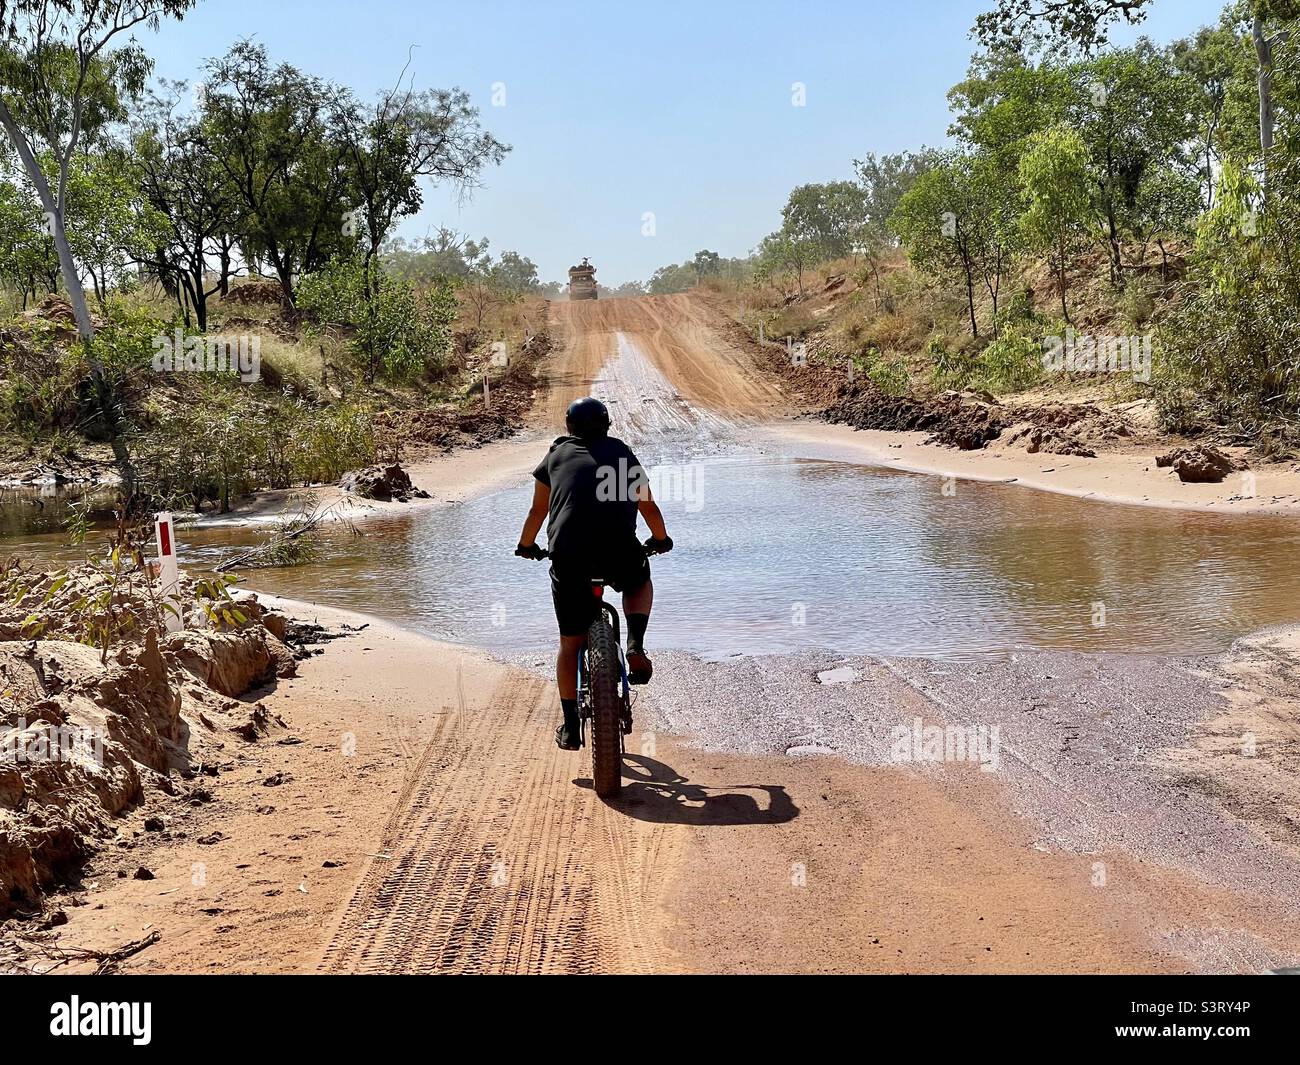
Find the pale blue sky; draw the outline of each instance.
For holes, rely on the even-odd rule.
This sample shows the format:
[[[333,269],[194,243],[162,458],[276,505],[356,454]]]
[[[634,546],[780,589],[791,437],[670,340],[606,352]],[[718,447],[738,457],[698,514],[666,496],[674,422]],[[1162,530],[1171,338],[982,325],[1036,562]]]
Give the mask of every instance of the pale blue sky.
[[[786,194],[797,184],[851,177],[853,158],[943,142],[948,124],[945,92],[963,77],[973,46],[967,31],[991,0],[781,0],[587,3],[460,0],[202,0],[185,21],[141,37],[163,76],[195,81],[203,58],[221,53],[240,36],[256,37],[277,58],[370,95],[394,82],[413,43],[416,87],[463,87],[481,108],[484,125],[514,149],[466,205],[437,190],[400,232],[414,237],[443,225],[489,238],[494,250],[514,249],[538,262],[544,280],[559,280],[568,265],[589,254],[604,284],[648,278],[655,268],[707,247],[728,256],[743,255],[777,225]],[[1164,41],[1218,20],[1221,0],[1155,0],[1145,33]],[[806,84],[806,107],[791,106],[793,82]],[[655,212],[656,235],[641,235],[643,213]],[[505,107],[492,107],[492,85],[505,86]]]

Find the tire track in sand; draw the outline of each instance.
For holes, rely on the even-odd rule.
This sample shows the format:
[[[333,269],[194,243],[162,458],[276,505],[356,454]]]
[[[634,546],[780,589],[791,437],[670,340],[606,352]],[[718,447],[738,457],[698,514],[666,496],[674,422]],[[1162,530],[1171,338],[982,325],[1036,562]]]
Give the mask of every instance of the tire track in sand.
[[[728,342],[711,323],[715,312],[688,293],[670,296],[553,303],[551,309],[552,329],[567,340],[549,369],[549,392],[539,412],[549,427],[562,425],[565,408],[572,400],[587,394],[604,365],[617,354],[617,334],[621,333],[642,352],[680,394],[694,406],[734,420],[762,419],[785,413],[790,403],[766,372],[745,353]]]
[[[413,764],[395,809],[376,842],[377,851],[338,922],[319,967],[322,971],[373,973],[556,973],[653,972],[664,968],[653,918],[657,897],[672,865],[664,827],[628,818],[599,800],[586,782],[591,768],[582,757],[558,751],[549,741],[555,698],[551,686],[531,674],[512,669],[481,707],[462,708],[442,717]]]

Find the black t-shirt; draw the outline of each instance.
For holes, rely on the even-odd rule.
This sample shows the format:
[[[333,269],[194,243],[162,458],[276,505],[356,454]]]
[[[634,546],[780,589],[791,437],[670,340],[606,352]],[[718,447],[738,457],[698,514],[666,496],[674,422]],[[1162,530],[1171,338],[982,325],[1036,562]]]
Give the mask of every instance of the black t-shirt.
[[[551,488],[547,537],[552,559],[599,562],[615,559],[637,543],[636,528],[638,510],[637,489],[647,476],[632,450],[618,438],[608,437],[586,440],[568,436],[557,438],[542,463],[534,470],[534,477]]]

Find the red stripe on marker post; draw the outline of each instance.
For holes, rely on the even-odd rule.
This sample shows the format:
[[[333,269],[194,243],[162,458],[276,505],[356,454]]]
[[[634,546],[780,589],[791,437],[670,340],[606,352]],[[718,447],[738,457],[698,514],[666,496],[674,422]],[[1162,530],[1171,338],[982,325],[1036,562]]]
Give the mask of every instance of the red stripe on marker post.
[[[168,632],[176,632],[183,628],[179,590],[179,575],[173,531],[173,518],[170,512],[156,514],[156,536],[159,555],[158,564],[158,573],[161,596],[170,606],[165,618],[165,625]]]

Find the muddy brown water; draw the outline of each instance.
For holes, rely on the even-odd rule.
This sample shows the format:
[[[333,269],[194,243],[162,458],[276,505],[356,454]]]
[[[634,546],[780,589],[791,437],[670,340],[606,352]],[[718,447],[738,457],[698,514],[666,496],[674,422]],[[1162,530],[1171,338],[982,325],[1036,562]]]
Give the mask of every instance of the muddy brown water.
[[[588,388],[609,404],[616,432],[630,441],[648,467],[677,550],[653,563],[657,589],[651,644],[716,657],[822,649],[843,653],[963,658],[1042,648],[1163,654],[1217,653],[1239,636],[1273,625],[1300,621],[1300,523],[1279,517],[1222,515],[1104,504],[999,484],[949,482],[937,477],[838,462],[769,456],[747,443],[747,425],[684,399],[634,337],[614,331],[603,338],[605,363]],[[510,653],[550,647],[554,631],[546,566],[512,556],[532,489],[527,483],[462,503],[434,506],[323,533],[317,562],[293,568],[247,571],[247,584],[262,591],[380,616],[434,636]],[[12,492],[0,500],[0,550],[45,562],[81,559],[57,530],[66,502],[47,493],[39,499]],[[264,528],[181,528],[181,564],[194,569],[215,565],[265,535]]]
[[[653,562],[657,590],[652,643],[715,657],[821,648],[846,653],[960,658],[1042,647],[1146,653],[1203,653],[1224,650],[1237,635],[1300,618],[1300,525],[1280,518],[1229,516],[1099,504],[997,484],[959,482],[955,496],[945,494],[941,478],[834,462],[716,454],[658,470],[658,493],[678,550]],[[248,584],[266,592],[371,613],[431,635],[507,652],[550,646],[553,630],[546,566],[512,557],[531,489],[522,485],[456,505],[440,505],[358,525],[359,535],[336,527],[321,537],[319,561],[296,568],[248,572]],[[192,567],[210,566],[258,537],[257,529],[210,528],[181,531],[182,561]],[[80,557],[56,532],[9,534],[7,553],[65,561]]]

